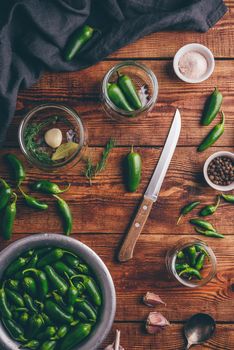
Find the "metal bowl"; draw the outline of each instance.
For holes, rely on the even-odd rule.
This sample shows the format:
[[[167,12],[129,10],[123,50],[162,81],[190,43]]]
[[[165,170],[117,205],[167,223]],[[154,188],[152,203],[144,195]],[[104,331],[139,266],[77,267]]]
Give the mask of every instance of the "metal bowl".
[[[105,264],[95,252],[87,246],[79,241],[72,238],[56,234],[38,234],[25,238],[21,239],[13,243],[2,251],[0,254],[0,278],[9,264],[25,251],[38,246],[54,246],[63,248],[72,251],[81,257],[92,269],[96,277],[102,292],[103,302],[101,314],[97,324],[88,338],[73,350],[94,350],[98,348],[107,336],[112,326],[114,320],[116,308],[116,298],[115,289],[112,278]],[[18,350],[19,344],[10,338],[10,337],[0,322],[0,350]]]

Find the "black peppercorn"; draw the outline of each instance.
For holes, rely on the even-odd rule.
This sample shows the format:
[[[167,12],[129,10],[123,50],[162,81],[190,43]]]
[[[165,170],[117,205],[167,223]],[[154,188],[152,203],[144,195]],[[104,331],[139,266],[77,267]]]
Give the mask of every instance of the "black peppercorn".
[[[224,186],[230,185],[234,180],[234,166],[233,161],[230,157],[221,156],[213,159],[210,163],[207,170],[208,176],[211,181],[215,184],[217,185]]]

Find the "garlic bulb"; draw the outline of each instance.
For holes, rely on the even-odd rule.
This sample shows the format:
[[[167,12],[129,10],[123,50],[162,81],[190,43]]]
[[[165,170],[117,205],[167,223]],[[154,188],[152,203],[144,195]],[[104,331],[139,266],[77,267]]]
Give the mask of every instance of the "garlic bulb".
[[[143,301],[145,305],[152,307],[157,305],[160,304],[166,305],[166,303],[162,301],[163,300],[159,297],[160,296],[152,292],[147,292],[145,296],[143,297]]]
[[[62,133],[60,129],[56,128],[52,128],[52,129],[47,130],[44,136],[45,140],[45,141],[47,144],[49,146],[53,148],[57,148],[61,145],[62,141]]]

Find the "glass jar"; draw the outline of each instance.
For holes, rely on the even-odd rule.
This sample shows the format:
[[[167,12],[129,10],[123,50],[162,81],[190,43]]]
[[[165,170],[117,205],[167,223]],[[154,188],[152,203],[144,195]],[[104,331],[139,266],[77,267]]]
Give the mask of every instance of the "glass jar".
[[[79,162],[86,148],[87,137],[87,133],[82,121],[76,111],[67,106],[47,103],[36,107],[29,111],[20,124],[18,134],[20,147],[23,153],[29,162],[41,169],[49,171],[57,171],[63,168],[72,167]],[[52,122],[50,127],[60,129],[62,133],[62,143],[66,143],[74,139],[78,146],[68,157],[55,162],[47,162],[42,159],[38,158],[32,150],[32,149],[27,146],[28,139],[26,139],[26,135],[32,127],[41,123],[46,124],[53,116],[57,121]],[[41,145],[41,149],[46,146],[43,135],[42,137],[41,135],[38,141]],[[33,140],[35,141],[36,135]]]
[[[212,249],[204,242],[199,239],[189,238],[186,238],[179,240],[175,246],[167,252],[166,257],[166,266],[168,271],[171,276],[183,285],[187,287],[193,288],[200,287],[206,284],[215,276],[216,272],[216,266],[217,264],[215,255]],[[191,280],[181,277],[176,270],[176,267],[175,267],[177,259],[177,254],[181,251],[192,246],[196,246],[198,251],[201,247],[201,250],[207,255],[204,264],[204,268],[199,271],[202,277],[201,281],[198,279],[191,279]]]
[[[149,112],[153,107],[156,102],[158,94],[158,82],[156,77],[152,70],[151,70],[144,65],[137,62],[131,61],[127,61],[118,64],[113,67],[108,71],[104,77],[102,84],[101,93],[101,97],[104,109],[107,115],[116,120],[121,121],[135,122],[141,118],[146,117]],[[142,107],[139,109],[132,112],[126,111],[117,107],[110,99],[108,95],[107,89],[108,83],[112,82],[116,82],[118,78],[117,72],[128,75],[134,83],[138,94],[142,103]]]

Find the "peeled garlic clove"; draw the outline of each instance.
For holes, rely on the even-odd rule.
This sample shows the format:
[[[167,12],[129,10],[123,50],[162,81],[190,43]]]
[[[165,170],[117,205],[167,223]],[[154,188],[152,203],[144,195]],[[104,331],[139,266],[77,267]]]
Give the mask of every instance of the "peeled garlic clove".
[[[166,305],[166,303],[162,301],[163,300],[159,297],[160,296],[152,292],[147,292],[145,296],[143,297],[143,301],[145,304],[146,305],[151,307],[155,306],[159,304],[163,304]]]
[[[170,324],[169,322],[161,313],[157,312],[150,312],[147,319],[146,324],[146,329],[149,334],[153,334],[158,332],[167,326],[171,325]]]
[[[47,144],[49,146],[53,148],[57,148],[61,145],[62,141],[62,133],[60,129],[56,128],[52,128],[52,129],[47,130],[44,136],[45,140],[45,141]]]

